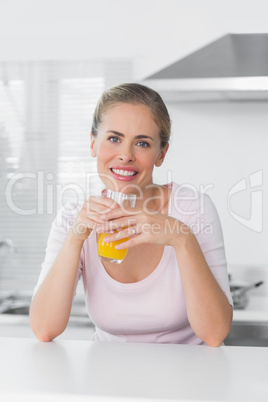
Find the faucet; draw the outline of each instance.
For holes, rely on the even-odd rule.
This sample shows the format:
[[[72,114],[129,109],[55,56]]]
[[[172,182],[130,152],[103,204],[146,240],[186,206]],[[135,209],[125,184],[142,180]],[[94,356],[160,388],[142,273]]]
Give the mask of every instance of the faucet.
[[[2,247],[6,247],[9,251],[11,254],[15,254],[17,253],[17,249],[14,244],[14,242],[10,239],[6,239],[1,241],[0,242],[0,250]]]
[[[11,254],[15,254],[17,253],[17,249],[14,244],[14,242],[10,239],[5,239],[1,241],[0,242],[0,249],[6,247]],[[0,297],[0,306],[1,306],[0,310],[0,314],[2,313],[1,308],[2,310],[2,304],[4,303],[5,305],[6,300],[12,299],[10,300],[12,300],[14,296],[11,293],[11,295],[3,297]]]

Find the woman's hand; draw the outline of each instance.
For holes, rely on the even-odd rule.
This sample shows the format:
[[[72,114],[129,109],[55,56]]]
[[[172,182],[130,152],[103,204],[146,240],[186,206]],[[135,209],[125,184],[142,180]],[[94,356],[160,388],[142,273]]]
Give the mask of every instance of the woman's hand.
[[[144,243],[149,243],[160,244],[173,247],[178,244],[179,234],[184,233],[190,233],[190,227],[176,219],[166,215],[157,212],[153,210],[140,210],[136,208],[126,208],[120,207],[110,212],[103,214],[100,218],[102,225],[97,226],[97,233],[108,233],[113,230],[118,232],[108,236],[103,240],[106,242],[110,242],[127,238],[125,242],[116,245],[117,249],[129,248]]]
[[[103,220],[101,218],[102,215],[111,211],[119,208],[119,205],[114,201],[104,196],[92,196],[86,201],[85,201],[77,217],[75,222],[72,227],[71,233],[77,240],[81,240],[83,241],[88,238],[92,230],[96,230],[99,226],[103,224]],[[108,233],[113,233],[113,231],[108,231]]]

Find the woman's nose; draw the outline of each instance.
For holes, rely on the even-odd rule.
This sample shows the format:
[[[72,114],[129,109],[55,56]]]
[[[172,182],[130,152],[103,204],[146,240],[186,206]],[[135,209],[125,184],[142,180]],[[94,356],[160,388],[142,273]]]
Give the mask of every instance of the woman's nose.
[[[122,149],[119,155],[119,159],[124,162],[130,162],[135,160],[135,156],[132,147],[124,147],[124,149]]]

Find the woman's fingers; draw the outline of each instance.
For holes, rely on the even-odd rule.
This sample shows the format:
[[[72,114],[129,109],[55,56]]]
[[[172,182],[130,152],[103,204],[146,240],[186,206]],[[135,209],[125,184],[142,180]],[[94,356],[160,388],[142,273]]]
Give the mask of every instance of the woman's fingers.
[[[119,208],[119,205],[115,201],[108,198],[104,196],[92,196],[86,201],[85,201],[72,227],[73,233],[79,238],[84,240],[88,237],[92,230],[96,230],[103,222],[101,219],[101,215],[104,213],[108,213],[113,210]],[[112,228],[108,228],[106,233],[114,234],[114,229]]]
[[[127,240],[116,247],[120,249],[131,247],[141,243],[151,243],[169,245],[177,241],[178,231],[178,227],[181,223],[175,219],[159,213],[149,211],[139,210],[136,208],[125,208],[119,205],[112,200],[104,196],[98,197],[91,197],[86,201],[77,221],[77,226],[85,236],[92,230],[96,230],[97,233],[105,233],[109,234],[104,242],[112,242],[118,240]]]
[[[133,236],[138,234],[135,227],[134,226],[130,226],[130,227],[125,228],[118,231],[112,235],[108,236],[105,239],[104,237],[104,241],[108,243],[111,242],[118,240],[119,240]],[[109,232],[104,232],[107,233]]]
[[[104,196],[98,196],[100,197],[94,196],[92,196],[86,201],[85,206],[86,208],[89,213],[94,212],[98,213],[99,214],[106,214],[110,212],[111,210],[120,208],[119,207],[119,206],[115,201],[108,198]]]
[[[100,218],[102,213],[111,211],[111,209],[117,207],[113,201],[114,200],[107,199],[107,197],[102,196],[100,197],[90,197],[83,205],[78,215],[75,223],[73,226],[73,230],[75,234],[84,238],[88,237],[91,231],[97,228],[102,222]]]
[[[121,218],[107,222],[105,222],[101,221],[101,223],[96,230],[97,230],[97,233],[106,233],[109,231],[113,230],[117,230],[118,231],[123,229],[121,228],[124,228],[136,225],[138,221],[137,222],[137,218],[132,216],[133,217],[127,217]]]
[[[107,222],[97,228],[97,232],[101,233],[102,232],[106,233],[112,229],[119,232],[107,237],[107,242],[126,239],[127,240],[116,247],[120,249],[132,247],[138,244],[145,243],[150,243],[168,245],[177,244],[178,236],[185,231],[184,224],[176,219],[162,214],[157,214],[153,216],[142,212],[140,215],[129,218],[119,218],[119,219]],[[186,224],[186,230],[189,230],[188,226]]]
[[[118,206],[118,208],[115,208],[102,214],[102,215],[101,219],[104,221],[114,220],[122,217],[135,216],[141,213],[141,210],[134,208],[127,208],[122,206]]]
[[[81,211],[81,215],[83,215],[83,219],[86,221],[92,221],[95,223],[99,223],[97,224],[104,222],[101,219],[102,214],[109,212],[113,209],[119,208],[119,205],[114,202],[114,201],[103,196],[98,197],[96,196],[92,196],[85,202]]]

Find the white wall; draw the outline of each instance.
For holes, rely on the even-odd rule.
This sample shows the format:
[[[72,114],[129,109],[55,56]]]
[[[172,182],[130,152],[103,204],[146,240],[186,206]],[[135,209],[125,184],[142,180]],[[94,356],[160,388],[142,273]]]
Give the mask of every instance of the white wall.
[[[268,249],[267,245],[268,235],[268,182],[267,178],[268,168],[268,102],[216,102],[212,103],[180,103],[167,105],[173,122],[172,138],[168,156],[162,166],[155,174],[156,181],[163,183],[171,179],[182,184],[192,183],[199,190],[208,186],[208,193],[216,204],[222,223],[226,245],[227,257],[230,264],[261,265],[268,265]],[[244,225],[231,215],[230,210],[240,217],[249,220],[251,215],[257,221],[262,218],[263,225],[262,232]],[[228,195],[235,184],[245,178],[246,180],[246,189],[232,196],[228,208]],[[263,184],[255,188],[250,188],[250,175],[258,171],[262,171],[263,177]],[[253,201],[251,206],[251,191],[262,191],[263,209]]]
[[[268,28],[267,18],[268,12],[268,4],[267,0],[151,0],[15,0],[0,0],[0,60],[6,60],[79,59],[129,57],[134,58],[135,64],[134,79],[143,78],[164,66],[184,56],[192,51],[229,32],[267,32]]]

